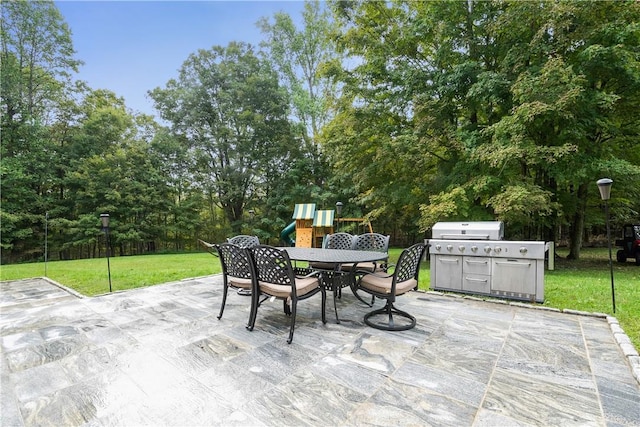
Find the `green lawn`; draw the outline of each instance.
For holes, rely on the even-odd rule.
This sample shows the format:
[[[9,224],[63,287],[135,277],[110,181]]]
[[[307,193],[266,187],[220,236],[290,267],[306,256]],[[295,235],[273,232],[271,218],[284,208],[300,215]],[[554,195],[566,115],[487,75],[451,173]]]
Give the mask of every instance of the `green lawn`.
[[[111,273],[112,290],[117,291],[169,282],[186,278],[209,275],[221,272],[219,259],[206,252],[193,253],[116,257],[111,257],[109,262]],[[68,261],[60,261],[48,262],[46,276],[55,281],[73,289],[84,295],[93,296],[109,292],[107,258]],[[4,265],[0,267],[0,280],[9,280],[33,277],[45,276],[45,264],[37,263]]]
[[[565,260],[566,251],[560,249],[555,271],[545,271],[545,306],[563,309],[572,309],[589,312],[608,313],[616,317],[636,348],[640,350],[640,268],[631,262],[620,264],[614,261],[614,276],[616,303],[616,313],[612,313],[611,284],[607,249],[583,249],[580,261],[572,262]],[[151,255],[110,258],[113,291],[117,291],[217,273],[221,271],[219,259],[205,252],[179,254]],[[84,260],[48,262],[46,276],[85,295],[92,296],[107,293],[109,289],[106,258]],[[45,263],[30,263],[26,264],[6,265],[0,267],[0,280],[9,280],[45,276]],[[429,289],[429,262],[424,262],[421,267],[420,289]],[[396,261],[401,249],[390,249],[390,262]]]

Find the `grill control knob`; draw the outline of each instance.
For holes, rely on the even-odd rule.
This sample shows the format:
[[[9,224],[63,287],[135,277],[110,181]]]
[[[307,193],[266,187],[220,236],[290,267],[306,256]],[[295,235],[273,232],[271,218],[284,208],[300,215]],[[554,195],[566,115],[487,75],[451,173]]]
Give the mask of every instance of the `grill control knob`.
[[[453,249],[453,245],[447,245],[446,248],[450,253]]]
[[[471,247],[471,251],[475,253],[476,252],[478,251],[478,247],[474,245],[474,246]]]
[[[440,244],[436,244],[435,247],[436,250],[439,251],[441,250],[441,246]]]
[[[526,254],[528,251],[529,250],[525,247],[520,247],[519,252],[522,254]]]
[[[484,248],[484,252],[488,254],[491,252],[491,247],[489,246],[485,246]]]
[[[464,252],[466,248],[464,245],[460,245],[458,248],[460,252]]]
[[[494,249],[494,250],[498,255],[502,250],[502,248],[498,246],[497,245]]]

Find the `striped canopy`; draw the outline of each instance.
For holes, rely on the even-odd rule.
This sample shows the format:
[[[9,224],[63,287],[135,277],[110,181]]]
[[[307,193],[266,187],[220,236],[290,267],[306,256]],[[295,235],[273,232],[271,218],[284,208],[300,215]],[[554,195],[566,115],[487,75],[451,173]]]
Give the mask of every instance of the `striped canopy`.
[[[296,204],[294,209],[294,213],[292,218],[297,220],[302,219],[313,219],[314,217],[316,204]]]
[[[316,212],[313,224],[313,227],[332,227],[334,219],[334,210],[318,210]]]

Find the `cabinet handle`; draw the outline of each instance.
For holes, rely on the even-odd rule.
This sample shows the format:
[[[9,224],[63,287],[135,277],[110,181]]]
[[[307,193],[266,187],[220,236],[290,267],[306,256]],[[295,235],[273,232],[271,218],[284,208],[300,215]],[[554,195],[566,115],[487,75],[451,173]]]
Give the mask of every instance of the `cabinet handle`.
[[[466,263],[471,264],[482,264],[486,265],[489,263],[486,261],[481,261],[469,260],[465,260]]]
[[[441,257],[440,262],[447,263],[455,263],[457,264],[459,260],[457,259],[450,259],[442,258]]]
[[[486,279],[480,279],[467,277],[465,278],[467,281],[474,282],[481,282],[486,283],[489,281]]]
[[[519,266],[523,267],[527,267],[531,265],[531,263],[529,262],[521,262],[517,261],[513,262],[502,262],[496,261],[496,264],[501,265]]]

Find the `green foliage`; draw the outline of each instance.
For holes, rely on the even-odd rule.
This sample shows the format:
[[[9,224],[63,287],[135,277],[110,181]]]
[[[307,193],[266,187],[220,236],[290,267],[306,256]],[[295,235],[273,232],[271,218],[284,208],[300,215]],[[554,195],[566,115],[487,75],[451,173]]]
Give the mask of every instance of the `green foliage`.
[[[268,18],[262,18],[257,24],[268,39],[262,44],[268,49],[267,54],[274,66],[279,72],[281,79],[291,94],[292,112],[305,128],[305,138],[314,144],[319,131],[331,115],[328,103],[336,92],[336,84],[329,79],[321,75],[319,71],[325,62],[340,61],[330,36],[336,29],[328,11],[322,8],[320,1],[306,1],[302,15],[304,27],[298,31],[292,19],[287,13],[275,13],[272,23]]]
[[[227,48],[217,46],[191,55],[181,68],[179,79],[169,81],[165,89],[157,88],[149,93],[164,119],[170,121],[177,138],[183,141],[195,160],[195,164],[190,170],[191,174],[199,180],[205,193],[212,192],[235,232],[239,232],[246,205],[260,193],[266,191],[264,184],[270,176],[277,176],[288,167],[287,162],[297,157],[297,149],[287,118],[288,100],[286,94],[280,87],[275,73],[268,64],[257,57],[249,44],[232,42]]]
[[[414,203],[423,203],[413,217],[402,219],[417,224],[425,232],[436,220],[502,218],[513,231],[538,228],[538,238],[553,240],[558,226],[570,225],[573,258],[578,256],[583,232],[590,220],[597,195],[595,181],[602,176],[610,176],[627,192],[637,196],[640,177],[637,148],[640,135],[638,123],[640,8],[637,2],[412,2],[333,2],[341,27],[339,44],[348,55],[360,58],[355,66],[331,69],[332,75],[344,84],[339,113],[325,129],[324,138],[343,181],[357,182],[358,202],[388,216],[396,192],[415,195]],[[624,205],[628,220],[638,216],[638,198],[630,209],[628,197],[615,195],[612,204]],[[401,136],[411,143],[404,145],[394,144]],[[406,184],[398,187],[398,175],[404,175]],[[382,162],[381,152],[390,160]]]
[[[545,191],[539,187],[534,185],[517,184],[504,187],[500,193],[490,199],[488,203],[492,206],[498,219],[503,220],[511,224],[522,226],[527,226],[533,223],[541,223],[540,217],[547,217],[558,210],[554,208],[555,204],[552,200],[552,195],[550,191]]]
[[[640,210],[640,114],[640,6],[639,2],[559,1],[550,2],[478,1],[417,2],[396,0],[388,2],[330,2],[333,19],[322,2],[307,2],[299,29],[285,13],[258,23],[266,36],[262,53],[240,41],[195,52],[185,60],[178,76],[150,93],[168,127],[161,126],[148,116],[132,114],[121,97],[107,90],[92,90],[83,82],[70,82],[80,62],[74,58],[70,32],[52,2],[2,2],[0,77],[1,89],[0,175],[2,263],[42,259],[46,237],[51,260],[101,256],[105,247],[98,216],[105,211],[111,215],[111,251],[119,255],[194,248],[198,238],[216,242],[236,233],[258,234],[263,241],[277,244],[280,231],[290,222],[294,203],[312,202],[330,210],[338,199],[345,203],[344,216],[369,217],[377,231],[393,234],[396,241],[417,242],[436,221],[502,219],[510,235],[557,241],[556,231],[569,232],[570,258],[579,258],[583,236],[603,228],[604,216],[595,181],[607,175],[615,181],[610,203],[613,226],[637,220]]]

